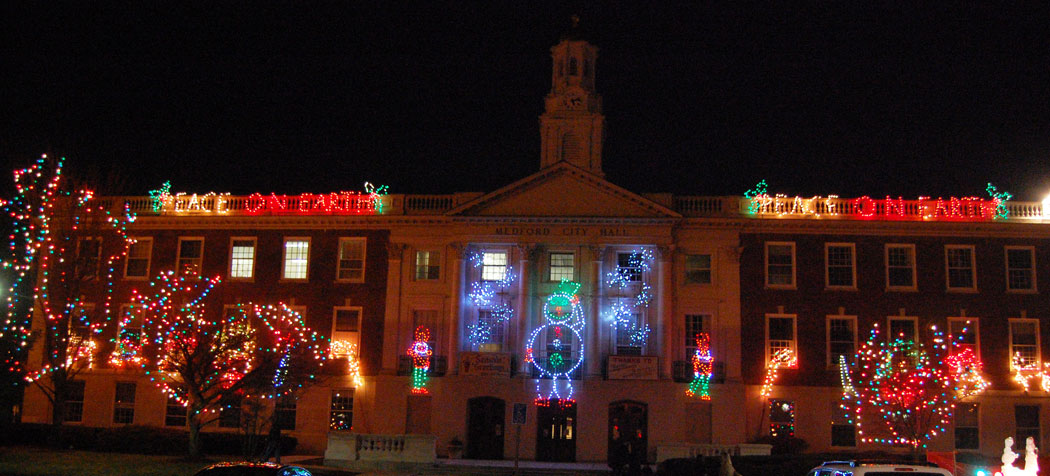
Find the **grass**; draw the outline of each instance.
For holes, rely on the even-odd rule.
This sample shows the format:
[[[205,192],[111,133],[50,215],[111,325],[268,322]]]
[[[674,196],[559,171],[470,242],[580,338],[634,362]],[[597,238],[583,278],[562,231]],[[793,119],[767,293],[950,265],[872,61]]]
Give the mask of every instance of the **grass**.
[[[191,476],[198,470],[219,459],[209,459],[198,461],[190,461],[183,457],[139,455],[68,450],[55,450],[26,447],[2,447],[0,451],[0,474],[7,476],[56,476],[60,475],[77,476],[100,475],[127,476],[147,475],[154,476]]]

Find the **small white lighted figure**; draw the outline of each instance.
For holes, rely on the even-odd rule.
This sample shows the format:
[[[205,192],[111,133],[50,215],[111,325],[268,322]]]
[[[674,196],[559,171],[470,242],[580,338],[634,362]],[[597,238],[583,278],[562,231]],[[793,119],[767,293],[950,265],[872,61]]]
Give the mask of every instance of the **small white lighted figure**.
[[[997,473],[1003,476],[1038,476],[1037,450],[1033,437],[1028,437],[1026,441],[1025,456],[1025,463],[1024,470],[1013,465],[1019,455],[1012,450],[1014,441],[1012,437],[1007,437],[1005,441],[1003,454],[1001,460],[1003,464],[1001,471]]]

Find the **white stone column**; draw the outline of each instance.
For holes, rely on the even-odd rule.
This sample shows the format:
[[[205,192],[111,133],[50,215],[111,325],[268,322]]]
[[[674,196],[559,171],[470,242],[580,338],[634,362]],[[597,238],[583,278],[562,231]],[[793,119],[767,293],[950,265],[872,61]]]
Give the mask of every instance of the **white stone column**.
[[[534,244],[518,244],[517,249],[519,254],[518,269],[518,300],[515,310],[516,316],[513,326],[514,332],[510,332],[508,350],[518,356],[519,370],[524,377],[529,365],[524,361],[523,350],[528,344],[523,341],[528,337],[532,298],[531,279],[532,275],[530,264],[533,259],[538,247]]]
[[[463,320],[461,304],[465,270],[464,261],[466,249],[461,243],[453,243],[448,246],[449,266],[448,275],[448,326],[445,334],[448,368],[447,375],[458,375],[458,362],[457,358],[463,338],[462,332],[463,326]]]
[[[656,316],[655,329],[657,346],[655,354],[660,356],[660,379],[666,379],[671,377],[673,354],[672,342],[673,326],[673,277],[672,273],[674,245],[658,246],[658,251],[656,271],[656,284],[654,292],[656,299]]]
[[[604,245],[586,247],[589,252],[589,276],[580,276],[587,284],[587,292],[590,302],[584,333],[586,339],[585,346],[585,378],[594,377],[600,377],[602,372],[603,340],[604,333],[602,329],[604,323],[600,312],[604,304],[602,296],[604,279],[603,262],[605,251]]]
[[[388,268],[383,332],[382,357],[382,368],[380,373],[388,375],[396,374],[400,343],[402,338],[401,331],[401,319],[400,315],[401,305],[402,269],[402,255],[406,247],[406,244],[389,242],[387,246],[388,256]]]

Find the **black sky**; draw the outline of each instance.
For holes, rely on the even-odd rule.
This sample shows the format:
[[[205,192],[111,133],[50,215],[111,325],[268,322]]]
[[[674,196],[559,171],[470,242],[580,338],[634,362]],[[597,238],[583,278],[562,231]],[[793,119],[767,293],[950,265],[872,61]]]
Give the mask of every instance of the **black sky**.
[[[1050,17],[1044,3],[957,7],[884,5],[858,7],[827,3],[770,6],[653,6],[646,2],[600,3],[474,2],[253,2],[189,4],[140,1],[4,4],[0,78],[0,158],[12,166],[27,164],[43,152],[67,156],[72,173],[116,172],[123,177],[124,189],[104,192],[140,195],[170,179],[176,192],[324,192],[359,189],[365,180],[390,185],[393,193],[487,192],[539,169],[538,116],[550,84],[550,49],[576,12],[599,52],[597,78],[607,122],[604,162],[608,179],[635,191],[734,196],[766,178],[772,192],[807,195],[980,196],[989,180],[1023,200],[1040,200],[1050,189]]]

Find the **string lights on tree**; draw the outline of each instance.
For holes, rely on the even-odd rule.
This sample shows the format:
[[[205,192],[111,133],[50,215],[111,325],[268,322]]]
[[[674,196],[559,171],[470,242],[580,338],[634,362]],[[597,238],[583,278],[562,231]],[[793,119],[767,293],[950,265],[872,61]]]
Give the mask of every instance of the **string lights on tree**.
[[[534,402],[541,407],[554,403],[562,407],[575,405],[574,391],[571,381],[571,375],[583,362],[584,349],[582,331],[585,325],[583,310],[577,293],[580,287],[579,283],[563,279],[555,291],[547,299],[543,307],[544,322],[532,331],[526,343],[525,361],[532,364],[540,376],[536,381],[537,396]],[[541,382],[545,379],[551,379],[551,390],[544,394],[541,389]],[[559,384],[564,381],[564,390],[559,389]]]
[[[692,364],[694,377],[685,395],[692,397],[697,396],[702,400],[711,400],[710,389],[710,383],[713,373],[713,359],[710,348],[710,338],[709,333],[696,333],[695,340],[696,349],[692,358]]]

